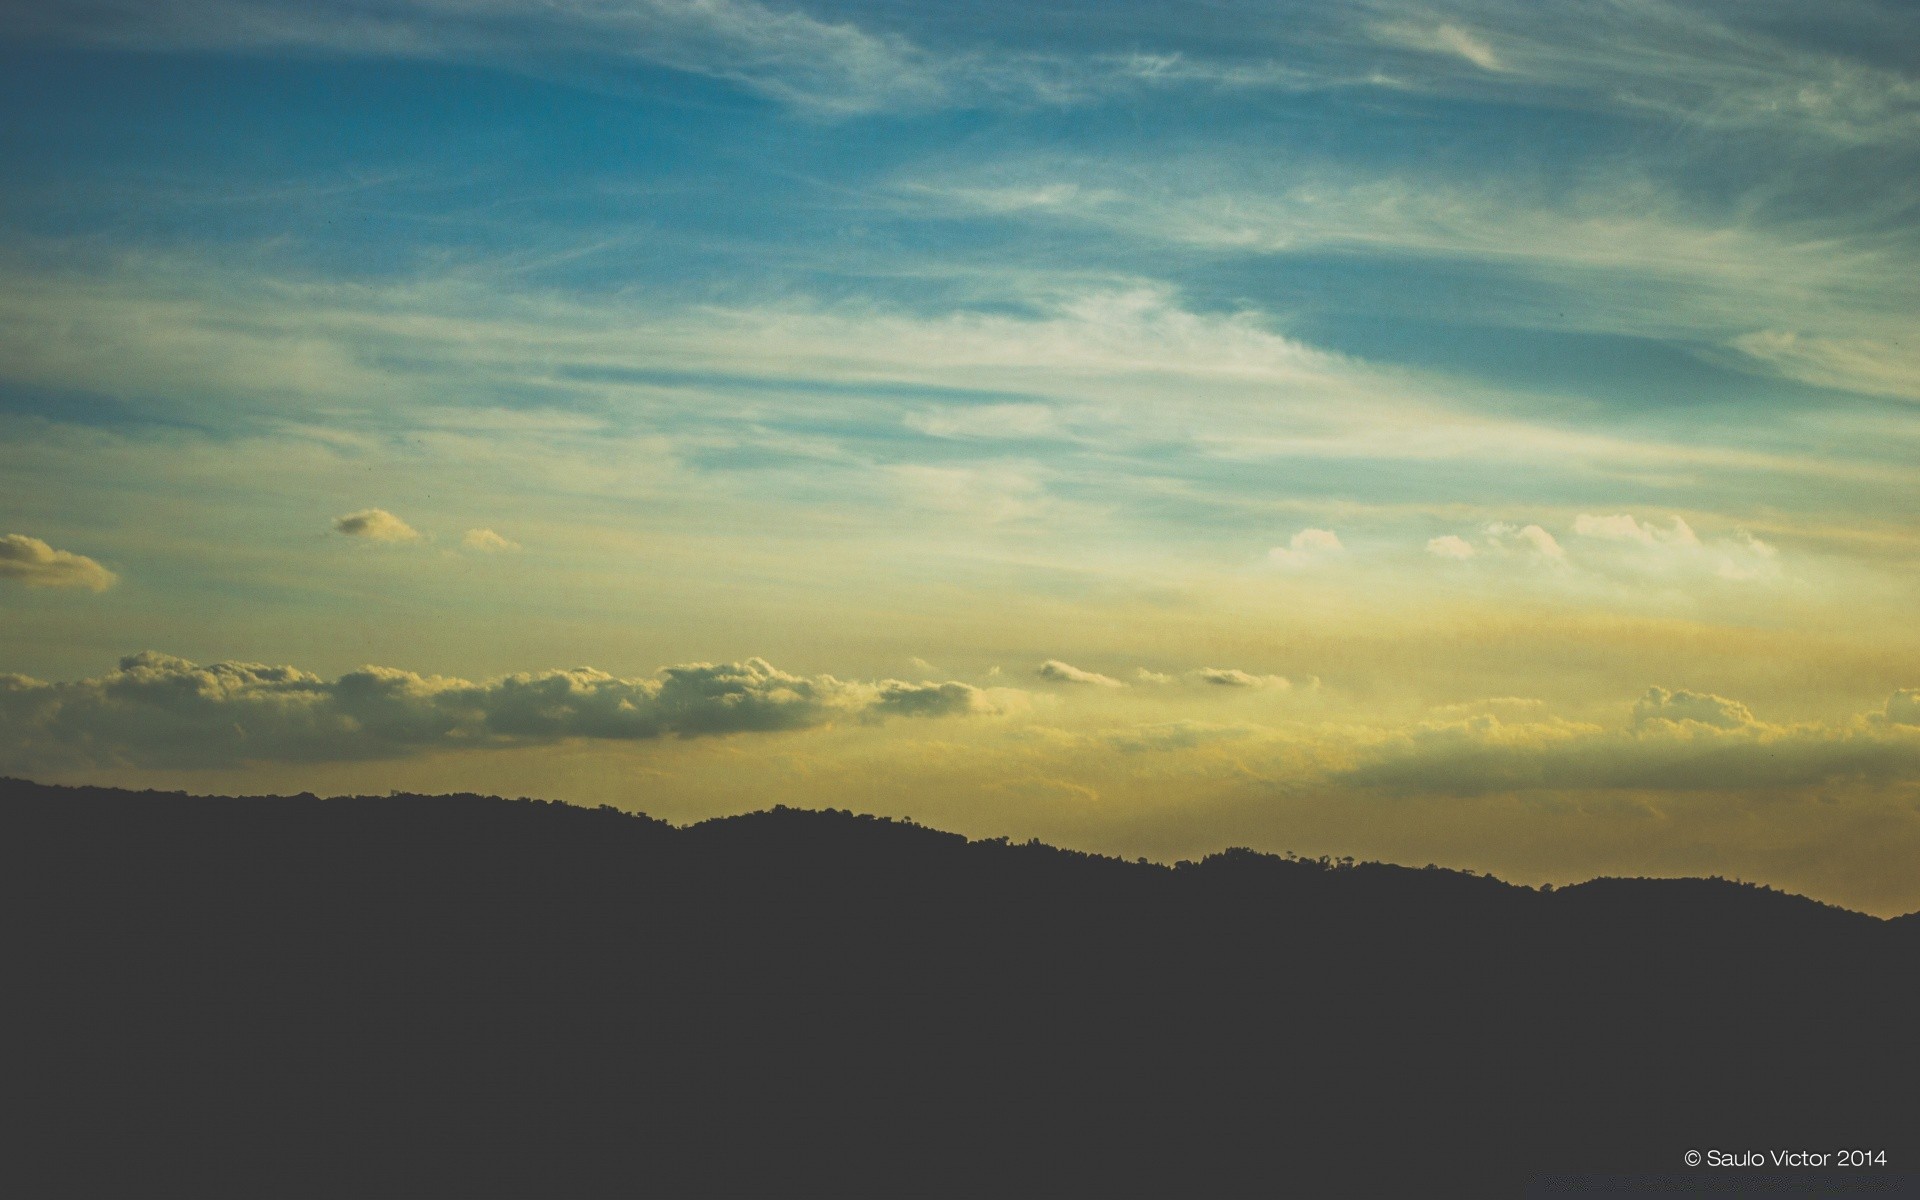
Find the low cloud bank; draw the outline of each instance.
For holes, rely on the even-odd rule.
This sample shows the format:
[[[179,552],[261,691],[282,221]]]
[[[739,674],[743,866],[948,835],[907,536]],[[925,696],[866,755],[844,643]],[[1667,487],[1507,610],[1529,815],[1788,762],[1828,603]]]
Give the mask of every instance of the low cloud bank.
[[[1341,782],[1398,793],[1455,795],[1603,789],[1764,792],[1848,782],[1874,784],[1920,780],[1920,689],[1902,689],[1891,695],[1882,711],[1865,713],[1843,722],[1777,725],[1760,720],[1741,702],[1713,694],[1652,687],[1634,703],[1624,729],[1546,718],[1510,723],[1489,712],[1458,720],[1423,724],[1399,732],[1361,751],[1353,765],[1334,774]]]
[[[983,690],[961,682],[851,681],[785,673],[760,658],[725,664],[694,663],[663,668],[650,677],[625,679],[591,668],[516,674],[480,683],[371,665],[330,681],[292,667],[230,662],[206,665],[145,651],[121,660],[116,670],[99,678],[49,683],[17,675],[0,675],[0,761],[9,770],[92,763],[198,766],[269,760],[317,761],[390,757],[432,749],[503,746],[580,738],[637,740],[802,729],[841,720],[875,721],[893,717],[935,718],[1000,712],[1022,697],[1006,689]]]

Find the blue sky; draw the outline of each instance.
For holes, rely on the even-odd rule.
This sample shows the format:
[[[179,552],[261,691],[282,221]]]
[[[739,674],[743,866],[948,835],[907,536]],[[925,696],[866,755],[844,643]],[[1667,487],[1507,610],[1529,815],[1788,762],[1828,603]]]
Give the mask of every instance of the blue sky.
[[[0,78],[0,613],[0,766],[29,775],[219,786],[514,786],[695,816],[770,798],[910,812],[983,834],[1032,833],[1123,853],[1178,854],[1219,842],[1457,862],[1537,879],[1618,870],[1725,870],[1883,907],[1920,904],[1906,879],[1920,842],[1913,483],[1920,399],[1920,17],[1901,3],[970,4],[192,0],[7,6]],[[730,730],[681,693],[691,679],[766,719]],[[510,715],[518,676],[554,689],[545,725]],[[371,663],[401,703],[367,709],[355,672]]]

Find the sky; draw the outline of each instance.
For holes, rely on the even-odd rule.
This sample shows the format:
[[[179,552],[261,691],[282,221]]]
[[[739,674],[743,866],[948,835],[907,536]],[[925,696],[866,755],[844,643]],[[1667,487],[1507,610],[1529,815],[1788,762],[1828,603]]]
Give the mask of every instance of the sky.
[[[1459,867],[1536,885],[1607,875],[1727,875],[1886,915],[1920,909],[1920,337],[1920,10],[1899,0],[978,2],[683,0],[0,0],[0,772],[49,781],[229,792],[468,790],[621,805],[680,822],[781,804],[887,813],[954,830],[1169,861],[1231,846]]]

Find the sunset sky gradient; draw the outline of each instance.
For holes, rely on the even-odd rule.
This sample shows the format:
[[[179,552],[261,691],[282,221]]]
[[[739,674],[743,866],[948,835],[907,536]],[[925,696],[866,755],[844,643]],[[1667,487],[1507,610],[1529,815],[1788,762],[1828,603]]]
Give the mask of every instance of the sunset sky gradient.
[[[619,804],[679,821],[782,803],[894,814],[961,831],[1171,860],[1230,845],[1458,866],[1535,884],[1610,874],[1728,874],[1885,914],[1920,909],[1920,9],[1893,0],[1064,3],[694,0],[0,1],[0,774],[225,792],[475,790]]]

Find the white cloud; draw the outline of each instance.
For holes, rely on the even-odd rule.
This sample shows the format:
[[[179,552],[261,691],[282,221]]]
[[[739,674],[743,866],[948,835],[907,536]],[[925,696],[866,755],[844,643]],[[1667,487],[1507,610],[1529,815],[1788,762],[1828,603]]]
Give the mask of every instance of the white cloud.
[[[1686,690],[1672,691],[1657,686],[1651,688],[1633,705],[1632,724],[1636,730],[1662,724],[1680,725],[1699,724],[1721,729],[1736,729],[1757,724],[1749,709],[1743,703],[1708,693],[1698,693]]]
[[[1748,581],[1772,578],[1779,575],[1778,552],[1773,546],[1743,531],[1727,537],[1703,541],[1681,517],[1671,516],[1667,528],[1623,513],[1606,516],[1583,514],[1576,518],[1574,528],[1576,535],[1632,549],[1633,555],[1615,561],[1616,565],[1629,565],[1644,571],[1683,569],[1706,571],[1729,581]]]
[[[1055,682],[1082,685],[1090,685],[1108,688],[1120,688],[1127,685],[1118,680],[1102,674],[1086,671],[1059,660],[1048,660],[1036,668],[1036,674],[1045,679]]]
[[[1472,545],[1458,535],[1443,535],[1429,539],[1426,545],[1427,553],[1436,557],[1457,560],[1464,560],[1474,557],[1476,553]]]
[[[1730,541],[1717,542],[1713,550],[1714,572],[1721,578],[1738,581],[1769,579],[1779,575],[1778,550],[1771,545],[1748,533],[1742,532]]]
[[[1518,89],[1538,89],[1567,102],[1715,129],[1764,129],[1782,135],[1811,135],[1844,143],[1908,140],[1920,122],[1920,82],[1893,64],[1897,56],[1839,52],[1844,42],[1881,47],[1900,46],[1901,25],[1886,6],[1821,6],[1784,1],[1764,7],[1644,0],[1599,6],[1566,0],[1371,0],[1355,9],[1375,15],[1366,31],[1378,42],[1435,55],[1417,74],[1415,86],[1518,99]],[[1816,20],[1829,35],[1812,39],[1795,31]],[[1500,92],[1486,91],[1488,71],[1499,71]]]
[[[521,546],[490,529],[478,528],[468,530],[463,537],[462,544],[470,549],[490,553],[520,550]]]
[[[1732,347],[1757,363],[1791,378],[1820,387],[1920,401],[1920,351],[1891,338],[1821,336],[1781,330],[1763,330],[1734,338]]]
[[[19,534],[0,535],[0,580],[11,580],[31,587],[82,588],[98,592],[108,589],[118,581],[115,574],[91,558],[70,552],[55,549],[41,539]]]
[[[1167,685],[1175,682],[1174,675],[1153,671],[1144,667],[1136,669],[1135,676],[1142,683],[1154,685]]]
[[[728,664],[694,663],[662,668],[651,677],[621,678],[588,667],[511,675],[479,683],[371,665],[330,681],[292,667],[233,662],[202,665],[168,655],[146,652],[122,659],[117,670],[98,678],[51,684],[16,675],[0,676],[0,764],[11,770],[80,762],[207,766],[246,761],[382,758],[435,748],[505,746],[573,739],[637,740],[802,729],[841,719],[928,718],[999,713],[1019,707],[1024,694],[1008,689],[983,690],[961,682],[851,681],[786,673],[759,658]]]
[[[931,411],[909,413],[902,419],[908,427],[932,437],[983,440],[1017,440],[1059,438],[1063,433],[1056,410],[1048,405],[1028,403],[966,406],[954,405]]]
[[[1565,564],[1566,552],[1550,533],[1537,524],[1518,526],[1504,522],[1494,522],[1486,527],[1485,534],[1489,542],[1498,548],[1513,550],[1535,559],[1553,564]]]
[[[1291,687],[1290,681],[1283,676],[1267,674],[1253,674],[1242,670],[1230,668],[1200,668],[1191,673],[1194,679],[1206,685],[1240,689],[1268,689],[1285,690]]]
[[[1011,71],[991,71],[990,64],[938,59],[898,36],[813,17],[797,8],[762,4],[752,0],[557,0],[536,4],[504,4],[489,0],[371,0],[348,12],[284,0],[234,0],[154,6],[108,0],[84,22],[48,12],[38,18],[40,28],[83,40],[150,49],[288,48],[415,58],[478,61],[545,72],[564,70],[584,84],[619,88],[622,64],[648,63],[729,80],[801,109],[829,116],[940,103],[960,83],[983,89]]]
[[[379,542],[395,543],[419,540],[422,535],[397,516],[383,509],[371,508],[340,516],[334,520],[334,529],[343,535]]]
[[[1269,551],[1268,560],[1283,567],[1300,568],[1324,562],[1343,553],[1345,548],[1332,530],[1309,528],[1295,533],[1286,547],[1275,547]]]
[[[1449,23],[1432,26],[1403,23],[1384,23],[1375,27],[1375,35],[1385,42],[1423,51],[1458,57],[1485,71],[1498,72],[1504,69],[1496,53],[1484,38],[1458,25]]]
[[[1575,518],[1574,530],[1577,535],[1615,541],[1631,541],[1650,546],[1660,544],[1696,548],[1700,543],[1699,538],[1685,521],[1677,515],[1670,517],[1670,528],[1662,529],[1649,522],[1642,523],[1629,514],[1618,514],[1605,517],[1582,514]]]

